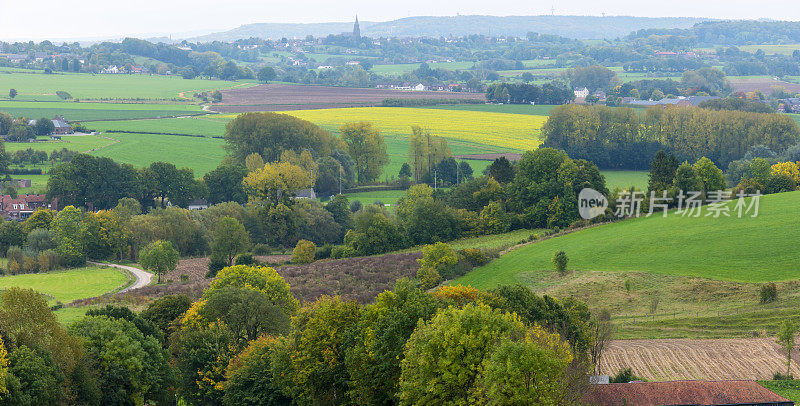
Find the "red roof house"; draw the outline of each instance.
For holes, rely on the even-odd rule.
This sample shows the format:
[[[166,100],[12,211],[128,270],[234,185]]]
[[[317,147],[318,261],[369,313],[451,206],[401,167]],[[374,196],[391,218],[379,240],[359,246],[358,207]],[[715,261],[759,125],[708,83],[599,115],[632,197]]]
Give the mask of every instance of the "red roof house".
[[[16,199],[8,195],[0,195],[0,215],[7,220],[24,220],[34,212],[37,208],[46,208],[57,211],[58,210],[57,199],[55,199],[51,202],[47,202],[44,195],[40,194],[30,195],[19,195]]]
[[[602,384],[592,385],[592,389],[584,398],[584,403],[588,405],[607,406],[662,406],[666,405],[679,406],[709,406],[713,405],[738,406],[793,406],[794,402],[780,396],[760,385],[756,381],[743,380],[739,381],[683,381],[661,382],[641,382]]]

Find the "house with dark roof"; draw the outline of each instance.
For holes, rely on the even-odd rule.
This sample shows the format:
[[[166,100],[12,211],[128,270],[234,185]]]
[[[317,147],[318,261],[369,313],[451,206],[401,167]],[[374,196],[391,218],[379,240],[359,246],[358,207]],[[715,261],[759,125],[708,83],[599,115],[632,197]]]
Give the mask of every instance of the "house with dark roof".
[[[737,381],[682,381],[660,382],[640,382],[599,384],[591,385],[592,389],[582,398],[585,405],[604,406],[724,406],[795,406],[793,402],[771,391],[754,381],[747,380]]]

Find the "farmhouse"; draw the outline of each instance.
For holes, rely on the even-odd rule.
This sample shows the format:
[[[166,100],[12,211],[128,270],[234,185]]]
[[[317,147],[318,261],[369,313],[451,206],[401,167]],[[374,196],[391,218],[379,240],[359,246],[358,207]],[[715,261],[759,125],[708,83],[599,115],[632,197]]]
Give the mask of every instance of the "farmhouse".
[[[49,203],[45,201],[45,196],[40,194],[30,195],[20,195],[15,198],[9,195],[0,195],[0,215],[7,220],[23,220],[30,216],[37,208],[46,208],[58,211],[58,201],[55,199]]]
[[[793,406],[794,402],[780,396],[753,381],[675,381],[671,382],[642,382],[599,384],[592,385],[592,389],[584,398],[584,404],[600,406],[620,406],[624,405],[647,406],[672,405],[677,406],[710,406],[714,405],[739,406]]]
[[[52,121],[54,126],[54,130],[52,134],[61,135],[69,134],[73,134],[74,132],[72,128],[64,117],[60,115],[53,117]],[[37,120],[29,120],[29,125],[35,125]],[[60,136],[58,139],[60,140]]]
[[[308,188],[310,189],[305,189],[298,191],[296,196],[294,197],[297,199],[303,200],[308,199],[316,199],[317,196],[315,192],[312,188]]]

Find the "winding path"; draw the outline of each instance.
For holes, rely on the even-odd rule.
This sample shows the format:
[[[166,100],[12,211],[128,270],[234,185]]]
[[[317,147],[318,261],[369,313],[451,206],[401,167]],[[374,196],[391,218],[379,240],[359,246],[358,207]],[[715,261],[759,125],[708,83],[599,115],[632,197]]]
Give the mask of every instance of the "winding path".
[[[89,263],[95,265],[112,267],[126,270],[133,274],[135,279],[134,283],[117,293],[123,293],[147,286],[151,283],[153,276],[151,273],[135,267],[116,264],[87,261]]]

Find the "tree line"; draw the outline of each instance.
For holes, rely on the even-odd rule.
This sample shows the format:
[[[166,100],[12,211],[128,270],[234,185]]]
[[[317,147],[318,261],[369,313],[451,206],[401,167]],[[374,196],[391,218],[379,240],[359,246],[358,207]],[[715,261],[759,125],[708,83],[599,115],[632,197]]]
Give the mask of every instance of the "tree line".
[[[589,160],[603,168],[616,169],[645,169],[656,151],[663,149],[674,154],[681,160],[695,161],[705,156],[720,166],[725,167],[732,161],[742,158],[751,147],[761,144],[781,153],[800,141],[800,130],[795,122],[788,116],[741,111],[713,110],[689,107],[662,108],[658,107],[649,108],[639,116],[630,108],[611,108],[604,106],[589,106],[565,105],[553,109],[542,130],[545,140],[543,145],[565,150],[572,156]]]

